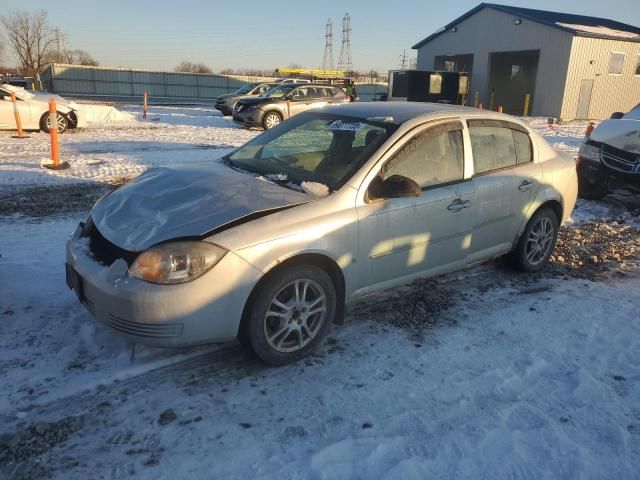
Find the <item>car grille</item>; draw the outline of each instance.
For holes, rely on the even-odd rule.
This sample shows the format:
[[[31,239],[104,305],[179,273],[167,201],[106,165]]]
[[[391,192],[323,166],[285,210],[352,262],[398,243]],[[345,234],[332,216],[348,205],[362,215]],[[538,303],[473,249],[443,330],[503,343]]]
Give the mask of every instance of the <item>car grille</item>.
[[[120,258],[125,260],[130,266],[137,256],[139,252],[133,252],[122,249],[109,241],[98,231],[90,216],[82,231],[82,236],[89,238],[89,249],[94,258],[101,263],[107,266],[111,265]]]
[[[183,324],[179,323],[166,323],[156,324],[135,322],[121,318],[111,314],[108,314],[105,319],[106,324],[113,329],[126,334],[142,337],[153,338],[168,338],[179,337],[183,331]]]
[[[627,173],[633,173],[640,174],[640,155],[622,150],[603,144],[602,147],[602,162],[608,167],[615,170]]]

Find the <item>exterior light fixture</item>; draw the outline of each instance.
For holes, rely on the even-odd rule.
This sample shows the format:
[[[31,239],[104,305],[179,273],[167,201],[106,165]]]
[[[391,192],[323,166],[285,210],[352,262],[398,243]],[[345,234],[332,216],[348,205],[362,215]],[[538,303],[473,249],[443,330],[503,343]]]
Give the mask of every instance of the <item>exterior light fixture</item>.
[[[451,30],[451,32],[455,32],[454,33],[458,31],[458,28],[456,27],[452,27]]]
[[[514,18],[514,24],[516,25],[520,25],[522,22],[522,20],[523,19],[515,17],[517,18]]]

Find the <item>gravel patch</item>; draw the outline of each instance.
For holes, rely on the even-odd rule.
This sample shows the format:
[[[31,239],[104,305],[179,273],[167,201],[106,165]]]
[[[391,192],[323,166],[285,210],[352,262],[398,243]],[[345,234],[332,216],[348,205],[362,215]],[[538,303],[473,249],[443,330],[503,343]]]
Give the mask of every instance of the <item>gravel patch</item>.
[[[25,429],[12,434],[6,434],[0,437],[0,471],[6,468],[19,463],[24,462],[32,457],[41,455],[48,451],[58,444],[62,443],[72,434],[81,429],[84,423],[83,417],[66,417],[58,421],[52,422],[40,422],[30,425]]]
[[[620,273],[639,266],[640,258],[640,228],[630,225],[623,219],[613,219],[608,221],[591,221],[576,225],[567,225],[560,230],[556,246],[549,266],[544,273],[555,275],[567,275],[573,277],[595,280],[604,276],[609,276],[613,270]]]
[[[16,215],[36,218],[40,218],[86,212],[90,210],[93,205],[99,198],[129,181],[129,178],[116,178],[107,183],[95,183],[91,182],[54,186],[41,186],[0,189],[0,216],[7,216]]]

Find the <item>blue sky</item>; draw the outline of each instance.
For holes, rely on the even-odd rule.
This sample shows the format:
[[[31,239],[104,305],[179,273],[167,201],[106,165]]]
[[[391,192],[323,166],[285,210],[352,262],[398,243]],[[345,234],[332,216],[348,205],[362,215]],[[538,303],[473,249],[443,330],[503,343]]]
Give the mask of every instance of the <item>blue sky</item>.
[[[477,0],[440,1],[400,0],[393,1],[277,0],[262,1],[244,0],[235,2],[223,1],[104,0],[100,1],[41,0],[2,0],[1,15],[15,8],[48,10],[51,24],[67,33],[67,46],[87,50],[104,65],[156,69],[171,69],[183,59],[207,64],[216,71],[225,68],[265,68],[286,67],[292,62],[316,69],[322,62],[325,24],[328,18],[333,19],[334,39],[334,62],[339,58],[341,19],[346,11],[350,14],[352,26],[351,38],[354,67],[359,70],[396,68],[404,48],[411,55],[416,55],[410,48],[413,44],[478,4]],[[523,1],[513,0],[498,3],[610,18],[627,23],[640,26],[640,11],[637,0],[554,0]]]

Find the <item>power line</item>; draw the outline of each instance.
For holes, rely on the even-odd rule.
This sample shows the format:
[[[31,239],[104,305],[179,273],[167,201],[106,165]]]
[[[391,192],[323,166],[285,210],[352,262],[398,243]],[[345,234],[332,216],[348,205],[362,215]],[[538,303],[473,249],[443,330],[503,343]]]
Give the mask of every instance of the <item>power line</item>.
[[[346,13],[343,19],[342,42],[338,65],[338,69],[342,70],[346,72],[353,72],[353,67],[351,55],[350,32],[351,31],[350,22],[350,17],[348,13]]]
[[[323,61],[321,69],[325,71],[330,70],[334,70],[334,66],[332,46],[332,23],[330,17],[326,23],[325,36],[325,45],[324,52]]]

